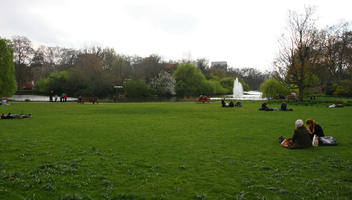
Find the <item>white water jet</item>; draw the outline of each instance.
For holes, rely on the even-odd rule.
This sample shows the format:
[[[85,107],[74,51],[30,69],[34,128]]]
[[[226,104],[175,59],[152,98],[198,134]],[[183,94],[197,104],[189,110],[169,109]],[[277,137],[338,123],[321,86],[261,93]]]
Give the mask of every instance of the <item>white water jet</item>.
[[[238,81],[238,78],[236,78],[234,82],[233,93],[233,98],[241,98],[243,94],[243,88],[242,84]]]

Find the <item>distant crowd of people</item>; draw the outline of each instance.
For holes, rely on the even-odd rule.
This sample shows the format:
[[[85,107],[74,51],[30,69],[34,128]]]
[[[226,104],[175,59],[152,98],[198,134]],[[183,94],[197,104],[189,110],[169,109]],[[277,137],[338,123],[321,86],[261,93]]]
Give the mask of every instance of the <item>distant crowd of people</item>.
[[[222,107],[242,107],[242,105],[240,101],[237,101],[235,104],[231,99],[230,102],[227,103],[225,100],[225,99],[224,97],[221,101]]]
[[[66,94],[68,93],[62,93],[59,97],[56,93],[55,95],[53,90],[51,90],[49,96],[49,102],[57,102],[59,100],[61,102],[67,102],[68,95]]]
[[[1,100],[0,105],[10,105],[7,98],[5,97],[4,96]]]

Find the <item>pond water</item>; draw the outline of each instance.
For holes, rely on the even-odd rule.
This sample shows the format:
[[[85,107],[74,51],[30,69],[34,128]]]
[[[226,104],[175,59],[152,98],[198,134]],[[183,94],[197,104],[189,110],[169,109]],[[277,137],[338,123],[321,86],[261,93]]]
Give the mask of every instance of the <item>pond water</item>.
[[[267,100],[267,99],[262,97],[262,92],[258,91],[244,91],[242,96],[240,97],[235,97],[234,99],[233,95],[226,95],[222,97],[213,97],[209,99],[214,100],[221,100],[222,98],[226,98],[228,100],[259,100],[257,101],[263,100]]]
[[[27,101],[44,102],[48,102],[49,100],[49,96],[32,95],[15,95],[13,96],[8,98],[9,100],[14,101]],[[77,101],[77,98],[69,97],[68,96],[67,101]],[[58,100],[59,102],[59,97]]]
[[[175,102],[190,101],[194,101],[198,98],[187,99],[176,97],[143,97],[141,98],[121,98],[116,102]],[[214,100],[220,100],[225,97],[226,99],[230,100],[266,100],[266,98],[262,98],[262,93],[258,91],[250,91],[242,93],[244,94],[240,97],[233,98],[233,95],[227,95],[220,97],[212,97],[209,99]],[[25,101],[44,102],[49,102],[49,96],[35,95],[15,95],[7,99],[14,101]],[[72,97],[68,97],[67,101],[77,101],[77,98]]]

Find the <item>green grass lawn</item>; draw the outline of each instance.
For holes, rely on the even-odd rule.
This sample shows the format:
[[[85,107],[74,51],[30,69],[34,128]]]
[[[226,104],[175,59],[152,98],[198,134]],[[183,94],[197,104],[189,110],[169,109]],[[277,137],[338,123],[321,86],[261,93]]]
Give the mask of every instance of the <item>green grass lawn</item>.
[[[352,107],[326,109],[323,104],[311,106],[287,106],[293,108],[295,112],[263,112],[256,110],[262,102],[244,102],[244,108],[221,108],[219,103],[204,104],[186,103],[136,103],[85,105],[73,103],[14,103],[10,106],[0,106],[0,112],[25,113],[32,113],[33,117],[28,119],[8,120],[0,120],[0,199],[348,199],[352,198]],[[325,134],[333,136],[338,142],[339,146],[292,150],[282,148],[278,143],[278,136],[292,137],[296,119],[313,118],[323,127]],[[279,104],[268,105],[279,108]]]

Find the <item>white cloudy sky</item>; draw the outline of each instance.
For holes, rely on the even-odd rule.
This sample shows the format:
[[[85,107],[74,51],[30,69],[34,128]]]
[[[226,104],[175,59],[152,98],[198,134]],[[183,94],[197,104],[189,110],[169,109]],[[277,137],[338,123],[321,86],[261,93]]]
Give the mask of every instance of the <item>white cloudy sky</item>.
[[[318,20],[318,26],[322,28],[343,21],[352,21],[352,15],[351,8],[352,0],[249,0],[245,1],[225,0],[30,0],[0,0],[0,37],[10,38],[14,35],[24,35],[33,41],[35,45],[61,46],[76,48],[82,48],[94,45],[113,48],[120,54],[146,56],[153,54],[160,54],[165,60],[172,59],[176,60],[189,57],[193,59],[206,58],[212,61],[227,61],[231,67],[254,67],[262,70],[269,69],[274,58],[278,51],[278,39],[283,32],[287,23],[288,10],[303,11],[304,6],[315,6]]]

